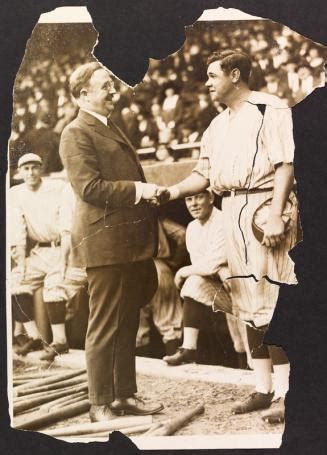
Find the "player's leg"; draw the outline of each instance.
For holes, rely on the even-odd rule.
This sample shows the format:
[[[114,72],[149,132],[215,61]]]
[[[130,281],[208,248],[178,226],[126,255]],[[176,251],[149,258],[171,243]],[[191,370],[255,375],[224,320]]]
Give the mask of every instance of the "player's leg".
[[[232,410],[233,414],[241,414],[267,408],[270,407],[274,394],[272,390],[273,388],[271,371],[272,369],[272,364],[267,346],[263,342],[264,335],[266,330],[266,327],[260,329],[256,329],[248,325],[247,328],[248,341],[252,359],[252,363],[255,380],[255,391],[246,399],[242,402],[237,403]]]
[[[270,409],[262,413],[262,419],[269,423],[275,424],[284,422],[285,416],[285,398],[289,385],[289,380],[290,366],[289,361],[285,352],[281,347],[270,345],[267,346],[272,360],[274,373],[274,399],[273,404]]]
[[[49,260],[56,265],[49,269],[44,281],[43,297],[45,302],[52,331],[52,344],[46,348],[46,352],[41,357],[42,360],[52,360],[56,355],[60,354],[67,353],[69,349],[66,334],[65,322],[66,318],[66,306],[68,301],[75,296],[78,291],[86,282],[86,273],[84,269],[69,266],[66,270],[64,276],[59,266],[58,255],[58,248],[49,252]]]
[[[183,312],[183,343],[180,349],[173,355],[164,357],[163,359],[168,365],[175,366],[184,363],[191,363],[196,361],[196,356],[199,332],[202,324],[204,313],[203,304],[189,297],[184,297]]]
[[[34,309],[33,294],[42,284],[44,274],[36,257],[34,256],[32,251],[31,256],[26,258],[24,276],[22,276],[22,271],[18,268],[14,268],[11,273],[11,282],[10,286],[12,297],[13,318],[18,323],[22,324],[27,335],[27,340],[23,345],[16,348],[16,354],[25,355],[29,352],[39,350],[43,348],[43,343],[34,318]]]
[[[158,288],[156,293],[151,302],[152,308],[152,315],[154,324],[161,335],[165,348],[165,353],[169,356],[175,354],[181,343],[182,331],[182,319],[183,313],[181,301],[178,290],[174,282],[174,276],[169,266],[162,259],[155,259],[155,263],[158,276]]]

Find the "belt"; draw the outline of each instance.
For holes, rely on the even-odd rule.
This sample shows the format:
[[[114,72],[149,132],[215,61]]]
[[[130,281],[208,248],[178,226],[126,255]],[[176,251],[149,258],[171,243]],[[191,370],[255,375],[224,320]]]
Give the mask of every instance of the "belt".
[[[53,247],[60,246],[61,243],[60,240],[55,240],[57,241],[45,242],[37,242],[37,245],[40,247]]]
[[[229,191],[225,191],[222,193],[222,197],[227,197],[241,195],[247,194],[251,194],[265,192],[271,191],[273,190],[272,186],[271,188],[260,188],[240,189],[233,189]]]

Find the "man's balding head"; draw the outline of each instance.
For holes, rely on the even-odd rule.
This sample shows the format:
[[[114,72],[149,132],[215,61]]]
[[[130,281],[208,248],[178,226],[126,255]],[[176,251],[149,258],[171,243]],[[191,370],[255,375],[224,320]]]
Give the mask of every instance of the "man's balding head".
[[[90,62],[78,67],[75,71],[71,74],[69,82],[70,91],[72,95],[75,99],[79,99],[81,92],[83,88],[87,87],[90,80],[95,71],[104,68],[101,64],[97,62]]]
[[[116,93],[113,77],[108,70],[97,62],[91,62],[83,65],[77,68],[72,74],[70,78],[70,87],[71,93],[80,108],[89,111],[108,117],[114,108],[114,100]]]

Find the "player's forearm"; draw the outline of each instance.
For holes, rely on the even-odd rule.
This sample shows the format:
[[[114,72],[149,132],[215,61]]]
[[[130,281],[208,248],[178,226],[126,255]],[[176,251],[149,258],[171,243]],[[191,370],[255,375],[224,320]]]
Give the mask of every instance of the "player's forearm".
[[[271,214],[277,216],[281,216],[284,210],[286,202],[288,198],[292,188],[294,181],[294,171],[293,164],[289,163],[282,163],[277,166],[275,171],[274,186],[274,191],[271,206]]]
[[[217,263],[202,261],[201,261],[183,268],[183,276],[186,278],[192,275],[205,276],[209,276],[213,275],[217,273],[220,267]]]
[[[196,172],[192,172],[192,174],[182,181],[175,185],[168,188],[170,192],[171,196],[171,200],[193,195],[200,193],[206,189],[209,185],[209,180],[204,177]]]

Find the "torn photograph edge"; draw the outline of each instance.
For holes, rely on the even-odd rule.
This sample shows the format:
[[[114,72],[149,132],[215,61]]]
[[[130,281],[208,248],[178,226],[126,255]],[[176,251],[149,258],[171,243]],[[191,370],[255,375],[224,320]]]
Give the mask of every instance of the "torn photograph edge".
[[[173,437],[174,441],[172,446],[171,447],[170,443],[168,448],[202,448],[213,448],[219,438],[220,437],[214,437],[215,441],[208,441],[208,445],[205,447],[201,446],[197,446],[196,439],[200,437],[196,436],[191,438],[190,444],[189,446],[186,440],[186,437]],[[138,438],[134,439],[133,438],[131,439],[137,443],[138,440],[141,445],[140,448],[158,448],[158,447],[157,443],[159,442],[157,439],[155,446],[151,446],[151,443],[142,442],[142,439]],[[7,376],[12,378],[12,373],[10,361],[9,362],[8,363],[9,375]],[[10,323],[8,326],[8,339],[11,339],[11,332]],[[10,270],[9,265],[10,259],[8,254],[7,257],[7,264],[8,270]],[[8,314],[11,316],[11,306],[9,303],[7,310],[8,310]],[[226,442],[226,446],[223,445],[218,447],[224,448],[222,447],[231,447],[233,446],[229,446],[229,442]],[[10,385],[8,385],[8,392],[12,392]],[[163,439],[161,443],[160,441],[160,446],[160,447],[164,447],[161,444],[164,444]],[[235,435],[232,435],[233,439],[235,444]],[[275,438],[273,443],[272,441],[272,445],[276,443],[276,439]],[[241,445],[237,444],[237,447],[244,447]],[[10,349],[10,343],[8,343],[8,349]],[[6,301],[10,303],[10,298]],[[250,445],[250,447],[257,447],[259,446],[254,446]],[[186,447],[182,444],[187,444],[187,446]],[[206,439],[210,439],[206,436],[205,435]],[[241,444],[246,442],[242,441]],[[46,21],[48,20],[46,19],[42,19]],[[101,37],[97,38],[101,40]],[[11,414],[12,412],[12,406],[11,408]],[[9,360],[10,360],[10,356],[9,355]],[[275,445],[274,445],[275,448],[277,446]],[[203,20],[207,20],[209,19],[205,19]],[[142,445],[142,443],[144,444],[146,445]],[[251,442],[254,443],[255,445],[255,442]],[[58,21],[58,19],[55,20]],[[80,20],[77,21],[80,22]],[[87,22],[86,19],[85,22]],[[206,17],[208,16],[203,16]],[[134,89],[136,88],[135,86]]]

